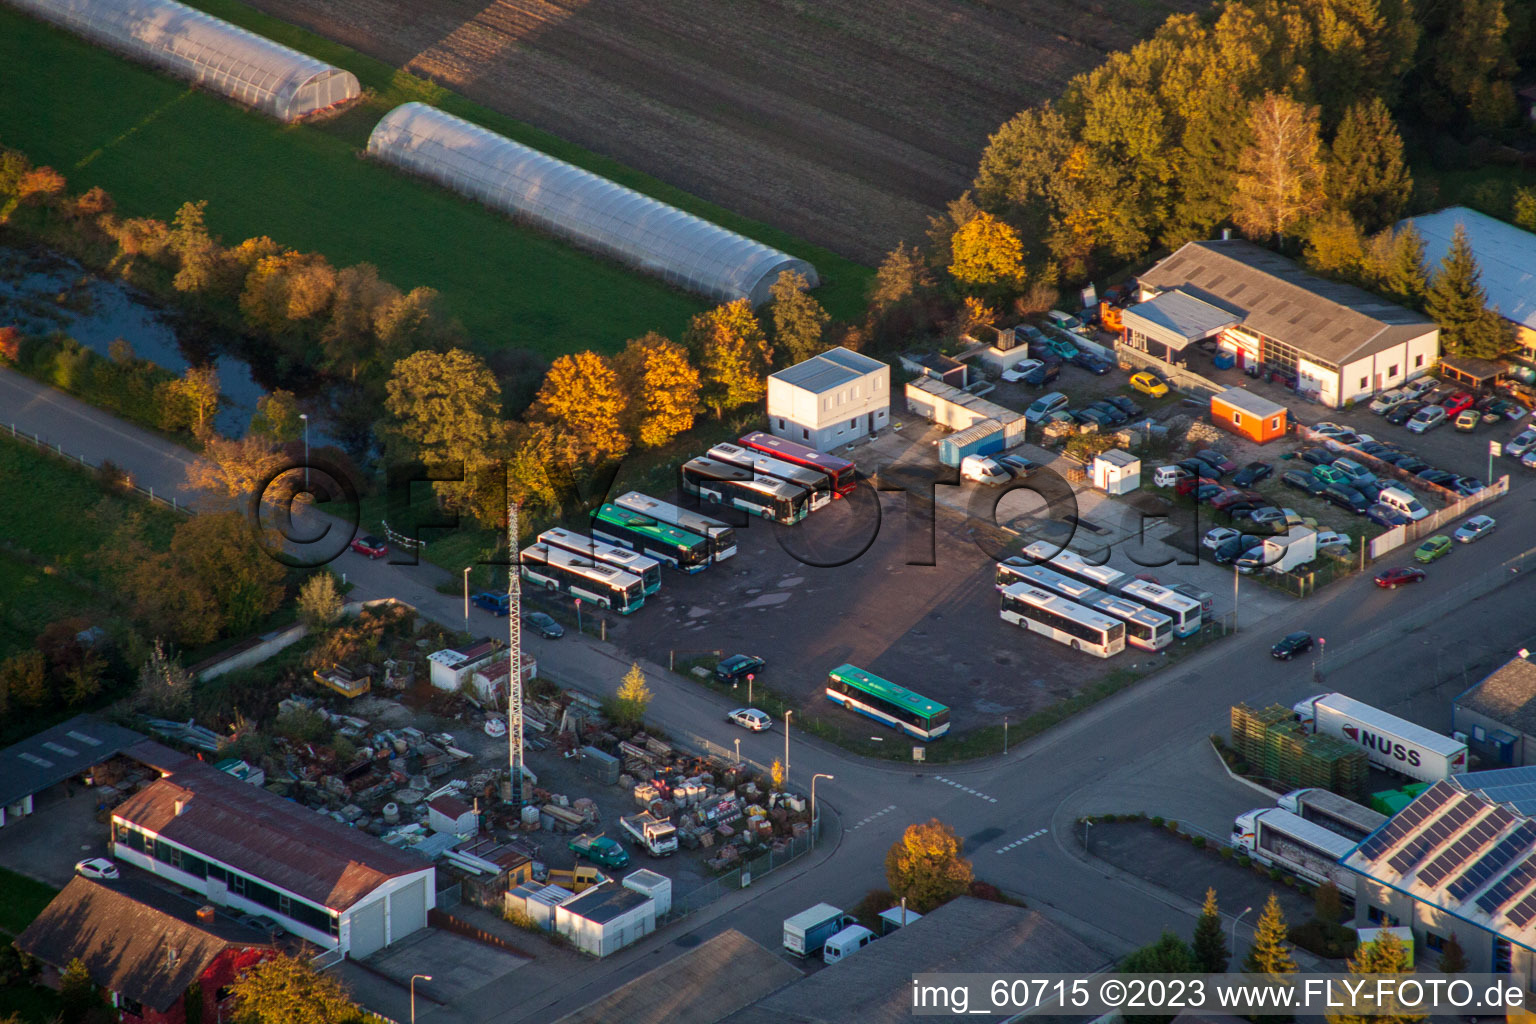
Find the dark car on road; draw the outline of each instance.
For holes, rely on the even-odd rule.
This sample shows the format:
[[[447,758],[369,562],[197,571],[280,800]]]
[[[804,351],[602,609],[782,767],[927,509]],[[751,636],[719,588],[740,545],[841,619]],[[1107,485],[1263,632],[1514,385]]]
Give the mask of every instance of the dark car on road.
[[[1271,652],[1273,657],[1280,660],[1289,660],[1296,655],[1308,651],[1313,647],[1314,641],[1311,635],[1306,632],[1294,632],[1283,637],[1272,648]]]
[[[1427,482],[1443,486],[1450,486],[1458,479],[1458,475],[1442,469],[1432,467],[1417,473],[1418,478]]]
[[[1373,503],[1356,489],[1352,487],[1341,485],[1331,485],[1324,490],[1321,497],[1332,504],[1357,514],[1364,514]]]
[[[1255,461],[1247,464],[1237,473],[1233,480],[1234,485],[1240,487],[1250,487],[1270,477],[1273,473],[1273,467],[1267,463]]]
[[[1204,460],[1216,468],[1223,474],[1234,472],[1238,467],[1231,459],[1218,450],[1207,448],[1195,452],[1195,457]]]
[[[1428,403],[1422,401],[1412,400],[1401,404],[1389,412],[1385,418],[1388,423],[1399,426],[1404,425],[1419,411]]]
[[[1413,567],[1396,567],[1384,571],[1374,576],[1374,582],[1376,586],[1386,589],[1395,589],[1401,586],[1421,581],[1425,578],[1426,574],[1423,570]]]
[[[1221,473],[1214,467],[1203,460],[1196,458],[1189,458],[1180,461],[1175,465],[1194,475],[1206,480],[1220,480]]]
[[[1432,468],[1429,463],[1416,456],[1410,455],[1409,458],[1401,460],[1396,463],[1397,468],[1411,474],[1416,474],[1424,470]]]
[[[498,616],[506,616],[509,612],[510,596],[503,592],[479,592],[472,596],[471,603]]]
[[[543,637],[547,639],[558,639],[564,636],[564,630],[563,626],[546,613],[536,611],[527,613],[522,617],[522,622]]]
[[[1371,506],[1366,513],[1367,518],[1373,522],[1386,527],[1405,525],[1412,521],[1409,517],[1388,506],[1379,503]]]
[[[1112,364],[1098,355],[1080,349],[1069,360],[1071,364],[1096,375],[1105,375],[1113,368]]]
[[[765,667],[766,661],[759,657],[741,654],[737,654],[726,658],[717,664],[714,673],[717,680],[724,683],[734,683],[744,680],[749,675],[755,675]]]
[[[1281,481],[1286,486],[1303,491],[1310,495],[1319,495],[1328,487],[1309,472],[1297,469],[1299,470],[1289,470],[1282,474]]]
[[[1243,534],[1237,537],[1227,540],[1217,547],[1212,556],[1217,565],[1225,565],[1230,564],[1237,559],[1256,547],[1261,548],[1265,538],[1261,536],[1250,534]]]

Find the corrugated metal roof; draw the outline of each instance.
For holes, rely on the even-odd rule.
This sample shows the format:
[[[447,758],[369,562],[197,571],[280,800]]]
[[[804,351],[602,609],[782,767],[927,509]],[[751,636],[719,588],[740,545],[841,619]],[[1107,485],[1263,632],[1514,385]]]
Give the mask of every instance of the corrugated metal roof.
[[[909,389],[915,389],[931,396],[971,410],[983,416],[1005,424],[1013,423],[1023,418],[1023,414],[976,396],[931,377],[923,376],[910,381],[905,385]]]
[[[1509,320],[1536,330],[1536,235],[1467,207],[1451,207],[1432,214],[1402,221],[1399,227],[1412,224],[1424,239],[1426,264],[1434,270],[1448,253],[1456,225],[1465,226],[1469,243],[1481,273],[1481,281],[1490,302]]]
[[[994,419],[988,418],[950,435],[942,440],[956,446],[964,446],[977,440],[989,437],[1004,430],[1004,425]]]
[[[1243,325],[1297,349],[1300,353],[1337,366],[1433,331],[1435,324],[1417,313],[1354,286],[1315,277],[1287,258],[1246,241],[1233,239],[1191,242],[1138,278],[1141,287],[1162,291],[1177,289],[1241,317]],[[1299,326],[1309,315],[1321,328]]]
[[[1159,341],[1180,348],[1188,343],[1212,336],[1223,328],[1237,323],[1240,318],[1230,311],[1216,307],[1182,291],[1176,289],[1163,293],[1148,301],[1128,307],[1122,312],[1122,321]]]
[[[1214,396],[1212,400],[1219,400],[1233,407],[1261,418],[1266,418],[1287,412],[1287,408],[1242,387],[1232,387]]]
[[[88,715],[80,715],[0,751],[0,806],[8,806],[57,783],[79,774],[145,739],[141,734],[100,720]]]

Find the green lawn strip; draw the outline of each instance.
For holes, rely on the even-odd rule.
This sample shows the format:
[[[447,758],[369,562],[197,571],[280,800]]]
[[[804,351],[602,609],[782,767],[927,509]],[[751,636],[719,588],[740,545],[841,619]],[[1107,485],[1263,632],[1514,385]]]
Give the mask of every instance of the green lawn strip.
[[[114,611],[112,604],[91,590],[74,584],[59,574],[0,550],[0,595],[8,595],[0,598],[0,659],[31,648],[39,634],[51,623],[64,618],[79,617],[105,629]]]
[[[164,549],[181,517],[132,494],[105,491],[91,473],[43,453],[22,442],[0,437],[0,491],[6,498],[0,505],[0,537],[25,552],[93,583],[105,582],[109,574],[99,555],[123,522],[136,521],[135,532],[153,548]]]
[[[867,287],[874,273],[870,268],[799,239],[793,235],[714,204],[607,157],[488,108],[437,85],[234,0],[195,0],[192,6],[352,72],[374,94],[362,109],[321,125],[322,129],[346,138],[359,147],[365,147],[368,135],[381,115],[406,101],[423,101],[503,135],[813,263],[825,283],[815,294],[834,317],[850,320],[862,315]]]
[[[76,192],[98,184],[115,196],[120,213],[170,218],[183,200],[207,199],[209,227],[229,242],[264,234],[294,248],[323,252],[337,266],[371,261],[385,278],[404,288],[426,284],[440,290],[449,309],[484,349],[523,345],[547,356],[584,348],[611,350],[651,328],[677,336],[704,301],[532,231],[477,205],[361,157],[353,142],[314,128],[279,124],[7,9],[0,9],[0,140],[63,172]]]
[[[7,869],[0,868],[0,928],[12,936],[20,934],[41,912],[58,892],[52,887]]]

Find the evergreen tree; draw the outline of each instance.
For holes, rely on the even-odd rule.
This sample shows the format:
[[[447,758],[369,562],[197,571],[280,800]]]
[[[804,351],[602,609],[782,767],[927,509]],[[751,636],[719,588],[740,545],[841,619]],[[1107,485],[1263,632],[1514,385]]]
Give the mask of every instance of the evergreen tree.
[[[98,989],[91,979],[83,962],[78,957],[71,960],[60,974],[59,983],[60,1006],[62,1024],[83,1024],[91,1015],[91,1011],[102,1003]]]
[[[653,695],[643,672],[637,663],[633,663],[622,681],[612,708],[612,714],[616,721],[638,727],[643,723],[643,717]]]
[[[1206,973],[1225,973],[1229,959],[1228,946],[1223,930],[1214,888],[1208,888],[1202,909],[1202,913],[1193,934],[1193,954],[1199,971]]]
[[[1510,80],[1517,68],[1509,48],[1510,22],[1504,0],[1453,0],[1442,8],[1448,13],[1447,21],[1435,36],[1432,79],[1449,101],[1436,109],[1447,124],[1459,128],[1467,121],[1478,131],[1501,127],[1512,119],[1516,108],[1514,92]]]
[[[1453,931],[1446,941],[1439,958],[1438,968],[1442,973],[1449,974],[1463,973],[1468,969],[1469,963],[1457,936]]]
[[[1390,247],[1381,274],[1381,290],[1399,302],[1412,308],[1422,308],[1428,291],[1428,274],[1425,264],[1425,243],[1416,228],[1411,224],[1390,233]]]
[[[1244,972],[1285,977],[1296,972],[1297,966],[1291,954],[1291,948],[1287,940],[1288,932],[1282,909],[1276,895],[1271,892],[1255,928],[1255,940],[1244,962]]]
[[[1343,915],[1343,907],[1341,895],[1337,887],[1331,880],[1317,887],[1314,893],[1314,915],[1316,919],[1330,925],[1338,924]]]
[[[817,355],[826,348],[825,333],[830,318],[822,306],[808,292],[808,283],[803,274],[793,270],[787,270],[781,273],[770,288],[772,299],[771,310],[774,326],[775,354],[782,365],[793,365]]]
[[[1527,231],[1536,231],[1536,188],[1527,186],[1516,191],[1513,199],[1512,210],[1512,219],[1516,225]]]
[[[1156,942],[1130,953],[1122,962],[1119,969],[1122,974],[1142,974],[1189,973],[1203,969],[1194,951],[1174,933],[1165,931]],[[1142,1015],[1128,1014],[1123,1017],[1126,1024],[1165,1024],[1173,1019],[1173,1015]]]
[[[870,286],[870,304],[878,311],[912,299],[916,294],[933,286],[934,282],[930,272],[917,248],[901,242],[882,262]]]
[[[1382,931],[1374,941],[1360,945],[1348,963],[1349,973],[1357,975],[1384,975],[1413,974],[1413,969],[1410,963],[1411,951],[1389,931]],[[1424,1015],[1411,1013],[1392,1004],[1372,1004],[1365,1008],[1369,1013],[1330,1013],[1325,1016],[1330,1024],[1414,1024],[1425,1019]]]
[[[1390,226],[1398,220],[1412,192],[1412,181],[1403,158],[1403,145],[1393,116],[1378,95],[1349,106],[1334,137],[1326,180],[1326,192],[1329,203],[1354,217],[1364,231],[1371,232]]]
[[[1366,262],[1365,241],[1358,226],[1348,211],[1336,209],[1325,213],[1312,222],[1307,231],[1303,249],[1303,262],[1310,269],[1323,275],[1352,280],[1362,277],[1362,265]]]
[[[1480,275],[1464,225],[1458,224],[1453,235],[1452,243],[1435,276],[1425,300],[1425,312],[1440,326],[1442,350],[1452,355],[1490,359],[1502,352],[1504,339],[1500,324],[1487,308],[1487,296],[1480,283]]]

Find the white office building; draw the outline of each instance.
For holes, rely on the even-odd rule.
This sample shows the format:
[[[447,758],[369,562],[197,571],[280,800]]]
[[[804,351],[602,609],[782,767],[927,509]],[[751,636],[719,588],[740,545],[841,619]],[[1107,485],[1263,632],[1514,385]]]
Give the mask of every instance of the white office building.
[[[885,363],[839,346],[767,377],[767,411],[771,433],[824,452],[873,434],[889,424],[889,395],[890,367]]]

